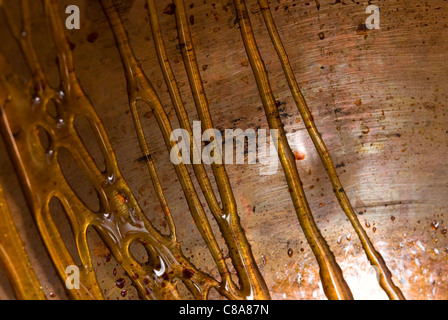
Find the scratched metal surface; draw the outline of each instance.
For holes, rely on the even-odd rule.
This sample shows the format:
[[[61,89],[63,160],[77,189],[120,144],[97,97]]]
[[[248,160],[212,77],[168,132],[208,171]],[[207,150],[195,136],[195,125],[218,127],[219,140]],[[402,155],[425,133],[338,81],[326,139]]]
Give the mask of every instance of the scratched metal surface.
[[[448,187],[447,160],[448,146],[447,103],[448,2],[440,0],[425,3],[418,1],[271,1],[272,12],[300,86],[338,169],[344,187],[374,244],[384,257],[394,276],[394,280],[408,299],[448,299],[448,220],[446,213]],[[319,283],[317,264],[299,226],[281,168],[273,176],[259,176],[259,165],[227,165],[228,171],[240,211],[242,223],[273,299],[326,299]],[[166,228],[144,165],[137,160],[141,155],[128,106],[123,69],[108,23],[97,1],[61,0],[61,5],[78,4],[82,15],[81,30],[69,31],[78,76],[84,89],[96,108],[115,149],[122,172],[145,212],[155,212],[149,219],[164,232]],[[195,47],[215,126],[219,130],[234,128],[268,128],[261,102],[242,42],[232,1],[186,0]],[[278,60],[267,33],[256,1],[248,0],[252,23],[276,98],[281,104],[283,121],[293,150],[305,154],[305,159],[297,163],[311,207],[317,222],[333,251],[356,298],[387,298],[376,283],[375,272],[370,267],[355,234],[333,195],[330,183],[298,114]],[[193,223],[153,115],[148,110],[142,111],[145,130],[167,198],[175,218],[184,253],[204,271],[216,275],[211,257]],[[57,278],[31,219],[3,142],[0,142],[0,169],[9,205],[44,291],[50,299],[66,299],[65,293]],[[135,51],[172,119],[174,128],[178,127],[158,63],[143,0],[122,1],[119,7]],[[91,246],[100,284],[107,298],[138,299],[137,293],[114,259],[108,260],[108,251],[96,235],[90,234]],[[178,45],[174,16],[163,12],[169,1],[157,1],[165,44],[191,120],[197,119]],[[33,4],[35,45],[44,68],[57,84],[54,53],[41,7],[36,0]],[[0,20],[1,49],[17,72],[26,79],[29,75],[3,20]],[[366,30],[363,25],[367,16],[365,9],[370,2],[381,8],[381,30]],[[8,280],[0,269],[0,298],[14,299]],[[84,185],[67,159],[67,173],[75,187],[82,190]],[[60,227],[70,244],[70,229],[55,207]],[[127,294],[124,298],[114,282],[120,278],[126,279]],[[94,195],[84,190],[85,198]]]

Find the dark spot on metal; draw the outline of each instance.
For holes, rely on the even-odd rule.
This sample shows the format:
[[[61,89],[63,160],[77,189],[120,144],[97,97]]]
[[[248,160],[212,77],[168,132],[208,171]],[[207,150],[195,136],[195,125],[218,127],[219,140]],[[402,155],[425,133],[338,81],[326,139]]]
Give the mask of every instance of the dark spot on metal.
[[[336,169],[337,168],[345,167],[345,163],[344,162],[340,162],[342,163],[336,165]]]
[[[147,162],[152,160],[152,158],[151,154],[147,154],[149,155],[145,155],[137,159],[138,162]]]
[[[163,11],[164,14],[171,15],[175,14],[175,10],[176,8],[175,4],[171,3],[167,5]]]
[[[182,274],[185,279],[190,279],[194,276],[195,272],[193,270],[186,268],[185,267],[182,271]]]
[[[98,32],[93,32],[87,35],[87,41],[91,43],[97,42],[95,41],[97,40],[99,35]]]

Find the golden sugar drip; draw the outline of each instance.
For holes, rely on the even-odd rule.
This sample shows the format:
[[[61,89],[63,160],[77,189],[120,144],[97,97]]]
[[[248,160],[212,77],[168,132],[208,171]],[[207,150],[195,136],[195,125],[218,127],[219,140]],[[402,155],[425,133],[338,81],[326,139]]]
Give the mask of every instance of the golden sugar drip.
[[[75,74],[71,53],[58,12],[57,0],[45,0],[44,4],[58,56],[61,84],[58,90],[50,87],[36,57],[35,51],[31,43],[27,1],[22,1],[24,24],[21,29],[15,27],[12,19],[8,19],[12,30],[19,42],[23,53],[33,73],[34,84],[25,88],[0,54],[0,97],[9,97],[0,101],[1,121],[1,130],[22,185],[28,203],[45,245],[61,279],[65,283],[66,267],[74,264],[73,258],[66,248],[49,211],[49,202],[54,197],[60,200],[71,224],[81,262],[81,290],[66,290],[72,299],[103,299],[94,273],[86,235],[87,229],[91,226],[95,228],[114,256],[132,279],[142,298],[151,299],[181,299],[180,295],[172,281],[177,278],[182,280],[197,299],[206,298],[210,287],[221,287],[218,282],[194,267],[182,254],[179,244],[173,235],[165,236],[159,233],[145,217],[129,187],[121,176],[114,153],[103,127],[91,103],[84,93]],[[84,175],[95,189],[99,197],[101,205],[98,212],[90,211],[69,186],[61,170],[57,154],[63,149],[68,150]],[[91,124],[106,163],[106,169],[102,172],[98,168],[79,137],[74,126],[74,119],[78,116],[86,117]],[[142,243],[148,251],[150,259],[147,264],[141,265],[130,255],[129,246],[136,241]],[[48,135],[49,147],[44,150],[38,135],[43,130]],[[57,106],[57,117],[50,116],[46,109],[51,99]],[[22,30],[19,35],[15,30]]]
[[[15,226],[5,198],[2,186],[0,184],[0,263],[12,285],[14,293],[17,299],[26,300],[44,300],[45,298],[42,289],[30,263],[29,259],[17,230]],[[5,98],[1,96],[0,98]]]
[[[269,294],[266,285],[258,269],[245,234],[240,224],[234,197],[224,166],[217,164],[212,165],[213,172],[223,204],[222,209],[218,204],[209,179],[202,164],[194,166],[195,175],[199,182],[202,191],[229,250],[231,260],[240,280],[240,288],[236,285],[232,279],[222,252],[213,233],[209,222],[189,174],[185,165],[182,163],[174,167],[182,187],[194,221],[208,247],[217,266],[222,280],[217,290],[223,295],[235,299],[269,299]],[[144,156],[150,154],[140,121],[136,104],[140,101],[147,104],[155,116],[169,152],[173,148],[177,148],[176,142],[170,140],[172,129],[170,123],[159,99],[150,82],[137,62],[128,41],[125,30],[112,0],[101,0],[102,5],[111,25],[122,60],[126,76],[130,105],[139,142]],[[204,129],[212,128],[212,124],[209,110],[195,58],[187,25],[183,3],[176,1],[176,15],[181,46],[187,48],[184,52],[184,60],[201,122]],[[147,1],[158,58],[181,126],[189,132],[190,136],[192,156],[197,151],[197,147],[194,143],[191,129],[185,108],[182,102],[177,84],[167,58],[157,19],[154,1]],[[152,159],[147,157],[147,165],[154,184],[160,185],[153,166]],[[164,197],[160,187],[160,198],[162,206]],[[168,206],[165,211],[169,212]]]
[[[375,249],[367,234],[358,219],[342,186],[327,148],[316,126],[312,115],[301,92],[296,80],[286,52],[279,35],[268,4],[268,0],[258,0],[261,11],[272,42],[280,60],[284,72],[293,97],[310,136],[319,154],[333,187],[334,192],[341,207],[350,221],[360,240],[368,259],[372,265],[377,267],[380,285],[387,294],[390,299],[405,299],[400,289],[393,283],[391,273],[386,264],[382,256]]]

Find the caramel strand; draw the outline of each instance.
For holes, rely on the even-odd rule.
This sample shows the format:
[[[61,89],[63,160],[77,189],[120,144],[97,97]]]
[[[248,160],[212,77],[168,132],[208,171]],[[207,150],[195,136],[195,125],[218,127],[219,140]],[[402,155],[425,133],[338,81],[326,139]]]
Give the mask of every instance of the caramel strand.
[[[243,0],[234,0],[237,15],[244,44],[263,104],[270,129],[278,130],[278,142],[276,145],[278,153],[285,175],[296,213],[307,240],[317,260],[320,270],[320,275],[324,291],[329,299],[353,299],[352,293],[343,277],[342,271],[326,241],[321,234],[314,220],[306,198],[296,165],[294,156],[289,145],[283,125],[280,118],[267,74],[267,71],[262,59],[255,40],[245,1]]]
[[[294,100],[305,124],[307,130],[318,152],[327,173],[332,184],[334,192],[342,209],[351,223],[361,242],[363,248],[371,264],[376,267],[379,275],[379,283],[390,299],[396,300],[398,299],[403,300],[405,298],[401,291],[393,282],[391,273],[380,253],[376,250],[356,215],[343,187],[340,181],[329,152],[315,124],[313,117],[296,80],[285,49],[278,32],[267,0],[258,0],[259,5],[264,18],[265,24],[280,61]]]

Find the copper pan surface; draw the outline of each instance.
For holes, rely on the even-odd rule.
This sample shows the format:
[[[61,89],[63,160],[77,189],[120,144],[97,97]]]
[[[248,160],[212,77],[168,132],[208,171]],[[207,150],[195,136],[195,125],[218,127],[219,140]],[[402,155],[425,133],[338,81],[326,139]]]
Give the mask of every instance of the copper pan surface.
[[[448,154],[447,97],[448,3],[436,0],[427,3],[416,1],[306,1],[270,0],[271,12],[295,77],[335,166],[337,175],[363,229],[391,272],[392,281],[406,299],[448,299],[448,251],[446,207],[448,203]],[[315,254],[309,245],[293,205],[291,189],[282,166],[272,175],[260,175],[261,164],[226,164],[225,168],[234,198],[242,236],[247,242],[253,267],[246,277],[255,281],[259,298],[298,300],[327,298]],[[79,84],[93,107],[115,153],[118,167],[131,194],[150,224],[164,236],[171,230],[148,172],[148,154],[143,154],[130,103],[125,64],[105,10],[100,1],[80,0],[51,0],[62,22],[66,18],[65,7],[75,4],[81,9],[81,26],[79,30],[61,30],[66,34]],[[354,299],[387,299],[389,295],[379,286],[376,268],[372,267],[352,225],[339,204],[329,178],[297,108],[258,2],[246,0],[247,10],[277,108],[313,218],[342,272],[345,281]],[[242,36],[241,20],[233,1],[184,1],[187,21],[213,125],[219,132],[228,129],[268,129],[270,125]],[[137,102],[143,134],[174,222],[180,251],[197,272],[219,281],[222,277],[211,252],[192,217],[186,194],[171,162],[159,125],[157,111],[152,111],[147,103]],[[25,185],[3,129],[4,138],[0,143],[0,178],[8,207],[42,291],[47,299],[74,299],[59,277],[32,214]],[[146,0],[116,0],[111,2],[120,18],[139,66],[152,86],[173,129],[181,127],[159,61]],[[144,296],[126,266],[126,258],[119,257],[97,229],[88,227],[87,232],[88,251],[99,288],[96,294],[103,299],[140,299],[154,296]],[[200,120],[184,60],[187,49],[181,45],[175,11],[180,9],[167,0],[154,2],[167,55],[190,122]],[[59,87],[57,49],[43,1],[29,1],[32,42],[42,69],[52,87]],[[0,52],[18,83],[25,88],[34,79],[4,16],[0,15]],[[61,152],[59,161],[68,184],[89,208],[99,206],[96,193],[71,156]],[[50,203],[52,217],[76,265],[82,265],[72,228],[60,204]],[[239,272],[204,196],[198,195],[233,281],[238,285]],[[89,124],[79,122],[78,133],[92,158],[100,160],[101,154]],[[14,299],[18,297],[7,271],[0,268],[0,299]],[[372,3],[380,8],[380,29],[366,29],[366,7]],[[20,1],[3,0],[3,7],[20,26]],[[170,280],[180,296],[163,292],[165,298],[195,298],[179,280]],[[148,259],[142,245],[131,245],[132,256],[138,261]],[[209,299],[224,299],[223,294],[214,289],[207,294]],[[229,293],[227,298],[248,298],[243,294]],[[213,177],[212,166],[204,165],[208,176]],[[124,204],[128,198],[112,191]],[[214,193],[218,194],[215,179],[211,179]],[[200,190],[197,180],[192,180],[196,190]],[[190,165],[187,173],[195,176]]]

